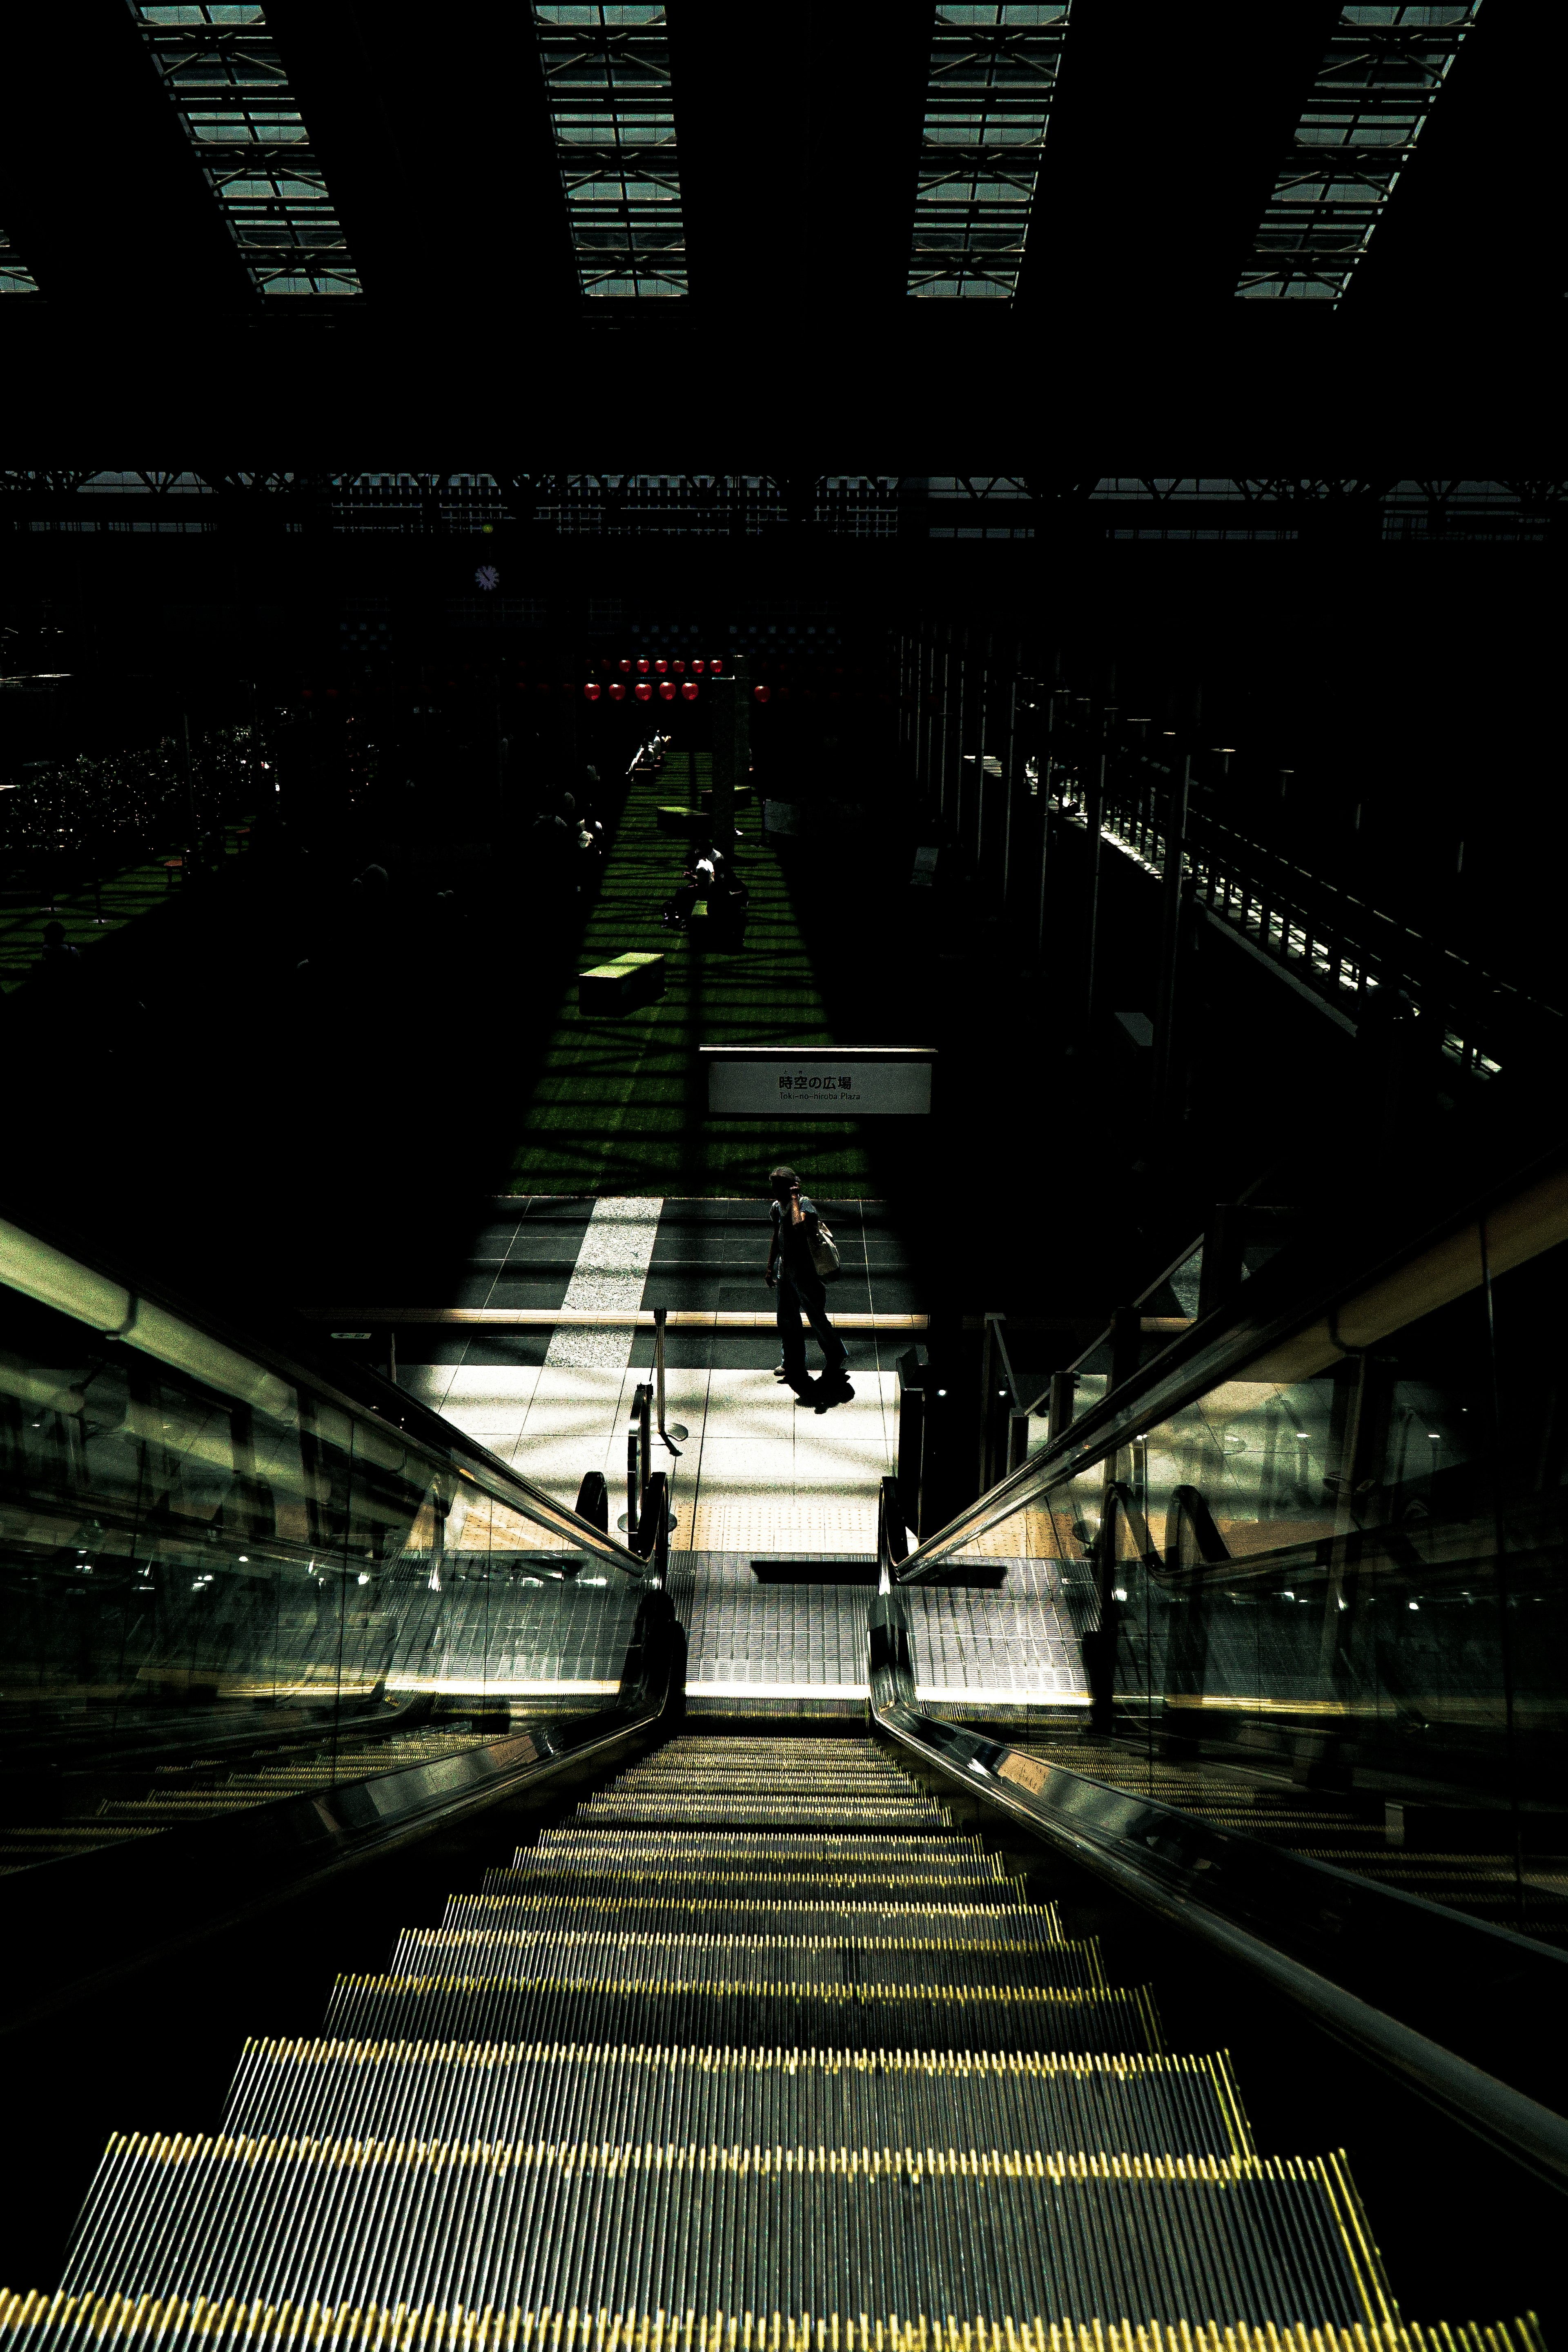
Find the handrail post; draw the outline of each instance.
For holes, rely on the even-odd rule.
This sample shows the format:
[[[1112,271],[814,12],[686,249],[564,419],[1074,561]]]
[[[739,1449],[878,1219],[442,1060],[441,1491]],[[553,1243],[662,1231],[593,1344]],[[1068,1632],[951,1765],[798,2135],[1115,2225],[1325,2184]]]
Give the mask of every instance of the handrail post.
[[[633,1545],[639,1528],[639,1491],[638,1461],[639,1444],[637,1429],[633,1427],[628,1431],[626,1483],[627,1507],[623,1524],[630,1546]]]
[[[1111,1367],[1107,1392],[1120,1386],[1138,1370],[1141,1349],[1141,1317],[1136,1307],[1118,1307],[1113,1312],[1111,1337]]]
[[[680,1448],[673,1440],[685,1441],[690,1433],[685,1425],[666,1423],[665,1400],[665,1332],[668,1310],[657,1307],[654,1312],[654,1364],[655,1370],[657,1427],[661,1438],[672,1454],[679,1457]]]
[[[1048,1403],[1048,1444],[1054,1445],[1071,1424],[1074,1415],[1076,1376],[1071,1370],[1055,1371],[1051,1377]]]
[[[649,1482],[646,1510],[642,1532],[643,1554],[648,1567],[650,1580],[664,1588],[668,1582],[669,1532],[672,1515],[668,1507],[667,1475],[661,1470],[653,1474]]]
[[[652,1469],[651,1454],[651,1413],[653,1391],[650,1382],[638,1383],[634,1392],[633,1408],[636,1415],[640,1461],[639,1478],[639,1513],[645,1515],[648,1486]]]
[[[983,1494],[991,1486],[989,1433],[995,1317],[987,1313],[983,1318],[983,1325],[978,1404],[978,1436],[977,1492]]]

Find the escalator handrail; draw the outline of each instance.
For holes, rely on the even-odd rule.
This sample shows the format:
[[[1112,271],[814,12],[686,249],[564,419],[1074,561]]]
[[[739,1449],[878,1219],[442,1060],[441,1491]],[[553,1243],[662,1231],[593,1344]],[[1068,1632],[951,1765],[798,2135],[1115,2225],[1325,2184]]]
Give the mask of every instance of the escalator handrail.
[[[359,1773],[326,1789],[301,1792],[38,1864],[26,1872],[27,1933],[0,1949],[0,2033],[13,2034],[103,1991],[131,1971],[169,1957],[361,1864],[371,1862],[505,1798],[508,1800],[642,1738],[679,1703],[684,1687],[684,1643],[669,1596],[657,1574],[645,1580],[616,1699],[589,1715],[562,1717],[440,1759]]]
[[[919,1583],[956,1553],[1006,1519],[1115,1453],[1224,1381],[1239,1376],[1285,1343],[1324,1328],[1332,1358],[1354,1356],[1375,1341],[1339,1338],[1340,1318],[1357,1301],[1373,1300],[1385,1286],[1492,1219],[1512,1212],[1514,1230],[1547,1234],[1512,1255],[1486,1244],[1493,1275],[1568,1235],[1568,1170],[1560,1150],[1403,1246],[1347,1276],[1322,1279],[1302,1297],[1300,1272],[1285,1256],[1251,1276],[1236,1297],[1179,1335],[1145,1366],[917,1547],[900,1566],[898,1583]],[[1426,1301],[1385,1328],[1391,1330],[1429,1310],[1437,1301]]]
[[[0,1287],[8,1287],[79,1322],[103,1338],[125,1338],[132,1346],[148,1344],[137,1337],[139,1321],[147,1320],[158,1336],[158,1347],[168,1347],[183,1326],[214,1359],[204,1373],[198,1355],[186,1374],[224,1394],[217,1374],[228,1359],[249,1369],[258,1381],[282,1382],[304,1397],[329,1404],[368,1432],[397,1431],[397,1440],[434,1466],[443,1466],[601,1561],[642,1582],[647,1576],[643,1563],[633,1553],[434,1412],[384,1382],[386,1410],[352,1394],[328,1374],[244,1333],[165,1291],[89,1263],[77,1245],[68,1246],[0,1216]]]
[[[894,1479],[883,1479],[879,1517],[879,1583],[870,1613],[868,1670],[874,1727],[971,1800],[983,1799],[1138,1903],[1262,1978],[1332,2033],[1549,2184],[1568,2192],[1568,2119],[1355,1992],[1218,1907],[1210,1894],[1225,1880],[1256,1873],[1263,1885],[1253,1912],[1266,1911],[1271,1891],[1282,1937],[1330,1902],[1382,1924],[1448,1939],[1454,1948],[1500,1964],[1516,1999],[1527,1976],[1543,2019],[1558,2017],[1568,1989],[1568,1954],[1233,1832],[1221,1832],[1156,1799],[1133,1796],[1063,1767],[1043,1765],[1009,1745],[929,1716],[918,1704],[905,1604],[897,1577],[903,1551],[904,1522]],[[1460,1968],[1452,1981],[1473,1987],[1474,1974]]]

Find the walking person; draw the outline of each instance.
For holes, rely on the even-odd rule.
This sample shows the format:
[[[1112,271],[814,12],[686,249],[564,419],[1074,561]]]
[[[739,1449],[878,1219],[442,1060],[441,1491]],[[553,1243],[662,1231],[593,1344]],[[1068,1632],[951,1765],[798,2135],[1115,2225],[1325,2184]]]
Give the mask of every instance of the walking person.
[[[765,1280],[778,1290],[777,1318],[781,1339],[782,1361],[776,1374],[792,1389],[799,1402],[811,1401],[818,1414],[854,1396],[846,1372],[847,1350],[828,1319],[824,1282],[813,1260],[823,1241],[818,1211],[812,1202],[801,1194],[799,1176],[791,1168],[777,1166],[769,1175],[771,1234]],[[807,1373],[805,1342],[800,1321],[804,1310],[825,1359],[821,1379],[814,1387]]]

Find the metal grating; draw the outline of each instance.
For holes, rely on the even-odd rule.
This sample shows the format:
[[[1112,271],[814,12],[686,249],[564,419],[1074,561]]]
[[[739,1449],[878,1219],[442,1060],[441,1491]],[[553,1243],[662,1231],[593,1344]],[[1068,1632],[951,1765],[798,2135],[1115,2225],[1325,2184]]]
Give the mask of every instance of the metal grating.
[[[534,0],[533,11],[581,290],[593,297],[670,297],[687,292],[685,246],[681,205],[666,10],[653,5],[555,5],[555,0]]]
[[[148,5],[128,0],[162,81],[193,147],[256,289],[265,296],[353,296],[363,290],[306,125],[261,5]]]
[[[1010,299],[1017,289],[1071,0],[1053,5],[1019,5],[1019,0],[990,0],[990,5],[946,5],[936,8],[907,290],[917,297]]]
[[[1345,5],[1302,111],[1236,290],[1239,297],[1308,299],[1338,303],[1367,247],[1480,5],[1480,0],[1450,0],[1450,5]]]

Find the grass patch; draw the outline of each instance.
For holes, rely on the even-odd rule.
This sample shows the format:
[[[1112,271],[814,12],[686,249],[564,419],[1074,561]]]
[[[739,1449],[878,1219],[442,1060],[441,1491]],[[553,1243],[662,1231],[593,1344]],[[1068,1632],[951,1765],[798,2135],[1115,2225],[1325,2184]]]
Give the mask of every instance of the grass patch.
[[[172,903],[185,886],[178,876],[171,886],[163,859],[181,854],[178,844],[146,861],[103,877],[97,892],[90,883],[57,893],[52,903],[40,892],[6,892],[10,904],[0,901],[0,989],[10,990],[26,982],[37,961],[47,924],[57,919],[63,926],[68,944],[83,952],[129,924]],[[237,828],[233,823],[225,829],[227,841],[233,843]]]
[[[759,812],[742,815],[744,869],[751,893],[746,948],[735,954],[694,948],[690,936],[664,931],[657,915],[684,863],[684,844],[658,831],[656,808],[685,798],[685,760],[672,761],[662,778],[633,778],[578,960],[580,970],[634,950],[666,956],[665,997],[621,1018],[580,1015],[574,977],[563,995],[512,1164],[517,1191],[697,1196],[760,1193],[768,1164],[787,1155],[817,1192],[864,1192],[871,1172],[858,1121],[709,1118],[697,1049],[703,1044],[831,1045],[835,1042],[776,853],[759,842]],[[709,758],[697,754],[698,788],[707,781]]]

